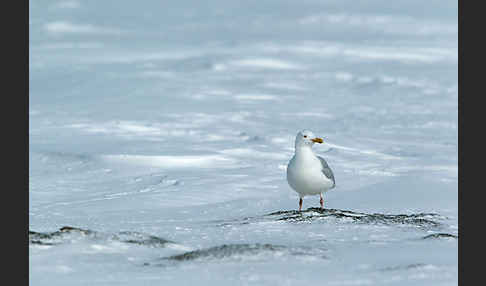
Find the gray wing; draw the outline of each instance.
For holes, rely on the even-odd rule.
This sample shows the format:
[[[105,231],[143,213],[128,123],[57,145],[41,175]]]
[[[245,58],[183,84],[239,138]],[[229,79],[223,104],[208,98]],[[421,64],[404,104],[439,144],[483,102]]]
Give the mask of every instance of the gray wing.
[[[333,188],[335,185],[335,180],[334,175],[331,169],[328,165],[324,158],[318,156],[316,157],[320,160],[322,168],[322,173],[329,179],[333,182]]]

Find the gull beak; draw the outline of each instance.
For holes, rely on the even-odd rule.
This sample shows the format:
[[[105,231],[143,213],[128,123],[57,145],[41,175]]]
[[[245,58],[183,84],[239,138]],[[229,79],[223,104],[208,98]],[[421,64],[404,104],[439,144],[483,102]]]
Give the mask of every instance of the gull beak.
[[[316,143],[323,143],[323,139],[321,138],[316,137],[316,138],[310,140]]]

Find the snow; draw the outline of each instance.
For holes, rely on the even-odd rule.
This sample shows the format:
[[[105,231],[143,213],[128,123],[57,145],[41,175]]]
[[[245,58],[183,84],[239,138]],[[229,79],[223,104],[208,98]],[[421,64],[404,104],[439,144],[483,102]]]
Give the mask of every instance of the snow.
[[[370,1],[240,1],[172,2],[158,1],[29,1],[29,230],[29,277],[31,285],[230,285],[294,285],[306,282],[333,285],[458,285],[458,160],[457,1]],[[336,177],[336,188],[324,194],[326,211],[318,212],[319,197],[305,197],[301,214],[293,212],[298,209],[298,194],[292,191],[285,178],[287,162],[292,157],[295,134],[306,128],[325,140],[313,149],[328,162]]]

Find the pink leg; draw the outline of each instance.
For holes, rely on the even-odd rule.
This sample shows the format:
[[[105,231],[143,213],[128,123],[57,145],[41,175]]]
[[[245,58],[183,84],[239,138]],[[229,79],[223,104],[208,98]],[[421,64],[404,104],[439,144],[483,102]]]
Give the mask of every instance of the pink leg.
[[[299,210],[300,212],[302,208],[303,200],[304,199],[300,198],[299,203]]]
[[[321,209],[324,209],[324,201],[322,196],[322,192],[320,195],[320,203]]]

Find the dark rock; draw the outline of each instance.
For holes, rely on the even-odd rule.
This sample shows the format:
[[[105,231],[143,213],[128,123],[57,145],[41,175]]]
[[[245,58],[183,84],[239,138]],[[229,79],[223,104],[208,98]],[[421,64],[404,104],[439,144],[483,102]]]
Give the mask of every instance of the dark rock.
[[[29,244],[46,245],[53,245],[70,242],[70,238],[74,235],[81,235],[89,239],[104,240],[108,241],[111,240],[115,240],[127,243],[140,245],[154,247],[164,247],[166,244],[172,242],[159,237],[141,233],[125,231],[114,234],[110,234],[102,233],[86,229],[84,229],[68,226],[64,226],[57,231],[44,233],[29,231]]]
[[[423,237],[422,239],[428,239],[445,238],[451,238],[458,239],[458,236],[452,234],[444,233],[434,233],[436,234],[431,234]]]
[[[402,224],[420,227],[437,227],[441,225],[440,223],[430,219],[432,217],[439,217],[439,215],[432,213],[423,213],[406,215],[404,214],[393,215],[376,213],[370,214],[363,213],[344,210],[332,209],[309,208],[309,209],[300,212],[296,210],[274,212],[265,216],[278,216],[277,221],[302,222],[309,222],[326,218],[349,219],[355,222],[371,224],[385,224],[389,225],[398,224]]]
[[[94,232],[90,230],[87,230],[79,228],[72,227],[68,226],[61,227],[59,231],[64,233],[77,232],[88,235],[89,234],[93,234]]]
[[[117,236],[117,239],[123,242],[128,243],[147,246],[156,247],[161,247],[168,243],[172,242],[156,236],[149,235],[137,232],[133,232],[125,231],[123,232],[119,232]]]
[[[382,271],[392,271],[407,270],[421,268],[425,266],[426,266],[426,264],[420,263],[416,263],[407,265],[399,266],[388,267],[380,269]]]
[[[232,256],[240,254],[256,254],[263,251],[275,251],[284,249],[284,246],[277,246],[269,244],[224,244],[224,245],[203,249],[188,252],[178,255],[176,255],[164,258],[162,259],[169,260],[182,261],[193,260],[206,257],[215,258],[223,258]]]

